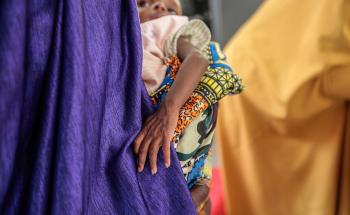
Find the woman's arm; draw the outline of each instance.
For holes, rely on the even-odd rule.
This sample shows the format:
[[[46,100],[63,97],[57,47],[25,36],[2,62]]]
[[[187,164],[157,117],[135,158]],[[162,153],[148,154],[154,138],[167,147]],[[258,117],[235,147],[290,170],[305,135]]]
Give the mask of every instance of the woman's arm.
[[[166,168],[170,166],[170,142],[173,136],[177,123],[179,111],[180,109],[193,92],[207,68],[209,64],[207,58],[200,53],[201,52],[184,39],[180,37],[177,44],[177,50],[178,56],[183,62],[178,72],[175,80],[167,95],[165,100],[157,111],[147,119],[141,131],[137,137],[134,144],[134,150],[137,155],[138,153],[138,170],[139,172],[143,171],[147,156],[148,154],[152,174],[157,173],[157,157],[160,147],[163,147],[164,160]]]

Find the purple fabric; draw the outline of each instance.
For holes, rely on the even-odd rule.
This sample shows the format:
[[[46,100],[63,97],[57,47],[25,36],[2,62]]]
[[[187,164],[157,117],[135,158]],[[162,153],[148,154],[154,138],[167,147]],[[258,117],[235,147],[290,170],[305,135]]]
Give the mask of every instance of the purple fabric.
[[[5,0],[0,2],[0,214],[186,214],[195,214],[196,212],[174,151],[172,151],[172,165],[167,171],[159,158],[159,174],[152,176],[148,168],[141,174],[136,173],[135,158],[131,148],[133,140],[141,128],[142,120],[153,111],[141,78],[141,58],[142,54],[137,9],[133,0]]]

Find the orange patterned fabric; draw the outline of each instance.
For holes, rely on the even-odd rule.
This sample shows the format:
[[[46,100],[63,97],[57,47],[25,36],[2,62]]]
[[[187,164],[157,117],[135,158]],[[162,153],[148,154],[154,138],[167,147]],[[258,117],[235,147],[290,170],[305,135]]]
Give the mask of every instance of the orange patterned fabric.
[[[192,95],[187,101],[181,109],[179,113],[179,116],[177,125],[173,139],[173,143],[177,144],[179,137],[179,136],[184,130],[192,121],[192,120],[205,110],[207,109],[209,105],[205,98],[201,95],[197,93],[193,93]]]
[[[198,116],[205,110],[209,107],[209,103],[207,101],[203,96],[198,93],[194,92],[179,111],[179,114],[177,126],[175,130],[174,136],[172,140],[176,146],[180,139],[180,135],[188,126],[192,122],[194,118]],[[164,63],[168,66],[170,76],[166,78],[166,84],[162,84],[162,85],[156,92],[151,95],[152,101],[154,105],[159,104],[162,97],[167,93],[176,77],[176,75],[180,68],[181,64],[180,60],[177,56],[173,56]]]
[[[208,45],[207,56],[210,63],[207,70],[202,77],[195,90],[180,110],[177,124],[172,141],[176,150],[187,184],[190,190],[194,185],[200,185],[207,184],[211,177],[211,146],[216,123],[217,109],[217,102],[226,95],[238,94],[244,89],[240,78],[232,70],[225,60],[225,56],[221,51],[219,44],[212,42]],[[154,105],[159,107],[166,97],[168,91],[176,79],[176,75],[180,68],[181,62],[175,55],[163,62],[167,65],[166,75],[161,85],[155,92],[150,94]]]
[[[181,65],[181,63],[180,59],[176,56],[173,56],[169,59],[168,59],[164,62],[167,66],[167,74],[163,82],[159,88],[154,92],[150,94],[150,96],[154,105],[159,105],[163,97],[165,97],[166,94],[172,85],[175,79],[177,72],[178,72]]]

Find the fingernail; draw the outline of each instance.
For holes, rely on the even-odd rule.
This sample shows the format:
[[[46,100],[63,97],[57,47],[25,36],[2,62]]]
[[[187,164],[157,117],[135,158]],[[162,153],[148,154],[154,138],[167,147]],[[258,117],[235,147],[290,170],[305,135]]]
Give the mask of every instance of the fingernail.
[[[155,175],[157,173],[157,169],[152,169],[154,170],[151,170],[152,175]]]
[[[142,172],[142,168],[140,167],[138,167],[138,172]]]
[[[166,163],[165,165],[167,169],[168,168],[170,167],[170,163]]]

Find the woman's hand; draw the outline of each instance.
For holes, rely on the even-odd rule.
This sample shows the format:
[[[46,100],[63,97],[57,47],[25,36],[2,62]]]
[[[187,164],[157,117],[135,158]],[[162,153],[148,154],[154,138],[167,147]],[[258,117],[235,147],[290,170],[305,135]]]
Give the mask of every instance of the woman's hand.
[[[139,172],[143,171],[145,162],[148,154],[152,174],[157,173],[157,157],[160,147],[163,147],[165,167],[170,167],[170,142],[174,134],[177,123],[179,111],[182,106],[191,95],[198,84],[205,71],[207,70],[209,63],[206,57],[202,55],[200,51],[195,48],[191,43],[180,37],[178,40],[178,55],[183,61],[174,82],[166,96],[165,100],[161,105],[157,112],[155,113],[147,119],[141,131],[134,142],[134,150],[138,157],[138,170]]]
[[[174,133],[177,123],[178,118],[179,108],[165,101],[157,111],[147,119],[141,131],[137,137],[134,143],[134,151],[138,156],[138,170],[139,172],[143,171],[147,156],[148,155],[151,170],[152,174],[156,174],[157,170],[157,156],[160,149],[162,147],[164,158],[165,166],[168,168],[170,165],[170,143]]]

